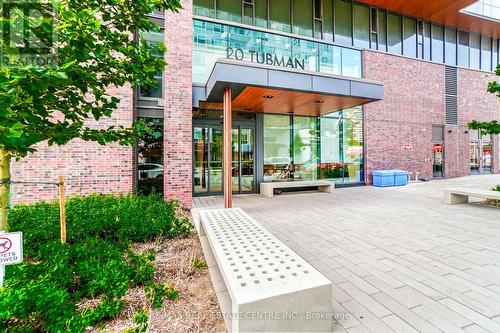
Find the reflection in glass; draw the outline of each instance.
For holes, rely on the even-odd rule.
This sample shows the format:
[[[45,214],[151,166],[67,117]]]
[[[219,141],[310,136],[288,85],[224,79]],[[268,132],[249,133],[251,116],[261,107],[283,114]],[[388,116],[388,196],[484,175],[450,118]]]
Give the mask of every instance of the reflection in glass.
[[[291,32],[290,5],[291,7],[290,0],[269,0],[269,28],[275,30],[287,32]],[[236,1],[232,0],[230,1]]]
[[[217,13],[217,19],[228,21],[236,22],[241,23],[241,16],[242,6],[240,1],[230,0],[217,0],[217,7],[216,5]]]
[[[403,54],[412,57],[416,57],[416,45],[417,41],[416,36],[416,20],[408,17],[404,17],[404,23],[403,30],[404,34],[403,43]]]
[[[457,63],[457,32],[455,29],[447,28],[445,30],[445,63],[449,65],[456,65]]]
[[[194,185],[194,189],[195,193],[204,193],[208,192],[208,137],[209,133],[207,128],[200,128],[198,127],[194,129],[193,136],[194,164],[194,173],[193,177]]]
[[[344,162],[348,170],[348,182],[359,182],[364,180],[364,176],[362,172],[363,166],[363,126],[362,111],[359,109],[352,109],[348,110],[345,110],[343,114],[343,154]]]
[[[288,116],[265,114],[264,117],[264,181],[268,181],[285,180],[291,178],[292,174],[290,169],[291,161],[290,154],[291,150],[290,135],[290,117]]]
[[[312,117],[277,115],[264,114],[264,182],[274,181],[307,180],[322,179],[338,182],[364,182],[363,162],[363,113],[361,108],[354,108],[329,114],[318,118]]]
[[[464,31],[459,31],[458,34],[458,66],[467,67],[469,67],[469,33]]]
[[[222,129],[214,128],[209,128],[210,135],[209,138],[209,166],[210,188],[210,192],[215,193],[222,192],[223,171],[222,158],[222,146],[223,148],[222,139]]]
[[[492,43],[491,38],[484,36],[482,36],[481,41],[481,69],[483,70],[490,71],[491,69],[491,51]]]
[[[361,77],[362,73],[361,62],[361,53],[357,50],[342,48],[342,75],[352,77]]]
[[[442,63],[444,59],[443,60],[444,52],[444,27],[442,26],[435,25],[433,24],[431,30],[432,28],[432,61]]]
[[[479,69],[480,63],[480,34],[470,33],[470,68],[475,69]]]
[[[232,50],[242,49],[243,61],[252,62],[253,53],[253,62],[262,63],[262,54],[266,52],[277,56],[296,58],[305,62],[305,70],[343,75],[355,77],[361,77],[362,60],[361,51],[286,36],[209,22],[194,20],[193,49],[193,82],[205,83],[209,76],[217,59],[227,57],[227,48],[231,46]],[[261,56],[257,57],[255,52],[259,52]]]
[[[353,5],[354,13],[354,45],[358,47],[365,48],[369,48],[370,42],[370,29],[369,25],[370,21],[370,8],[365,5],[357,3]]]
[[[294,117],[293,128],[293,147],[294,179],[303,180],[313,180],[317,179],[318,147],[317,118],[311,117]]]
[[[249,128],[241,128],[240,132],[241,162],[241,192],[254,192],[254,130]]]
[[[401,16],[393,13],[388,13],[387,18],[388,30],[387,34],[388,52],[396,54],[402,54],[402,41],[401,20]]]
[[[163,161],[163,119],[153,118],[143,118],[143,120],[152,131],[139,140],[138,145],[137,177],[138,185],[137,192],[140,194],[147,195],[153,192],[161,194],[163,193],[164,164]]]
[[[293,0],[293,33],[310,37],[312,37],[312,30],[313,22],[312,24],[313,18],[312,5],[311,1],[303,0]]]
[[[334,9],[335,17],[335,42],[346,45],[352,45],[352,20],[351,1],[341,0],[335,0],[335,11]]]

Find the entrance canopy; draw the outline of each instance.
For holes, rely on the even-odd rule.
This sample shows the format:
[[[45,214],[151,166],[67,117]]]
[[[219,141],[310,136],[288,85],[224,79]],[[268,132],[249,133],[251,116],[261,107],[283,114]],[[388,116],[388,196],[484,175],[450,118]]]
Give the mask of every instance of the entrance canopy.
[[[379,82],[363,79],[351,78],[314,72],[300,71],[292,69],[244,62],[236,60],[218,59],[205,86],[193,88],[194,106],[205,109],[223,109],[223,90],[229,87],[232,91],[232,110],[246,112],[256,112],[310,116],[320,116],[328,113],[368,103],[383,99],[383,85]]]

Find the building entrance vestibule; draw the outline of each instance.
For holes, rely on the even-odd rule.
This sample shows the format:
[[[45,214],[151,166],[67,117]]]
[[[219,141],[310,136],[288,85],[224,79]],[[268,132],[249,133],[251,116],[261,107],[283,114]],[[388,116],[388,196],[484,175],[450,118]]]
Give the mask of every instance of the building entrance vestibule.
[[[223,130],[220,122],[208,121],[195,121],[193,129],[193,190],[196,195],[211,195],[223,193]],[[254,193],[256,188],[255,181],[255,126],[253,122],[241,122],[235,121],[232,126],[232,167],[231,176],[233,193]]]

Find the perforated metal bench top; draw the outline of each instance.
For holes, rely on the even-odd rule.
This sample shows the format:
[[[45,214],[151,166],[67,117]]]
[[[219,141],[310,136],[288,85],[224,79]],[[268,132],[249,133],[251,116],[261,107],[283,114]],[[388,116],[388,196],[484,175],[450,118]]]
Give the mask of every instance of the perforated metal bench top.
[[[205,232],[228,289],[232,297],[238,304],[242,304],[278,295],[287,294],[332,283],[313,267],[279,240],[241,209],[232,209],[200,210],[200,216],[201,226]]]

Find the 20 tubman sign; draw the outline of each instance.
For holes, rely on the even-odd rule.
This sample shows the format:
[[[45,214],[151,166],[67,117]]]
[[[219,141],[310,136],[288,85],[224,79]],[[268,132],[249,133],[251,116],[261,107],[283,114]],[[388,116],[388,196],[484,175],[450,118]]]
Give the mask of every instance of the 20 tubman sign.
[[[226,51],[226,57],[229,59],[233,59],[241,61],[248,61],[256,63],[282,67],[289,68],[305,70],[305,60],[281,55],[281,56],[265,52],[251,51],[246,52],[240,48],[233,49],[235,48],[228,47]]]

